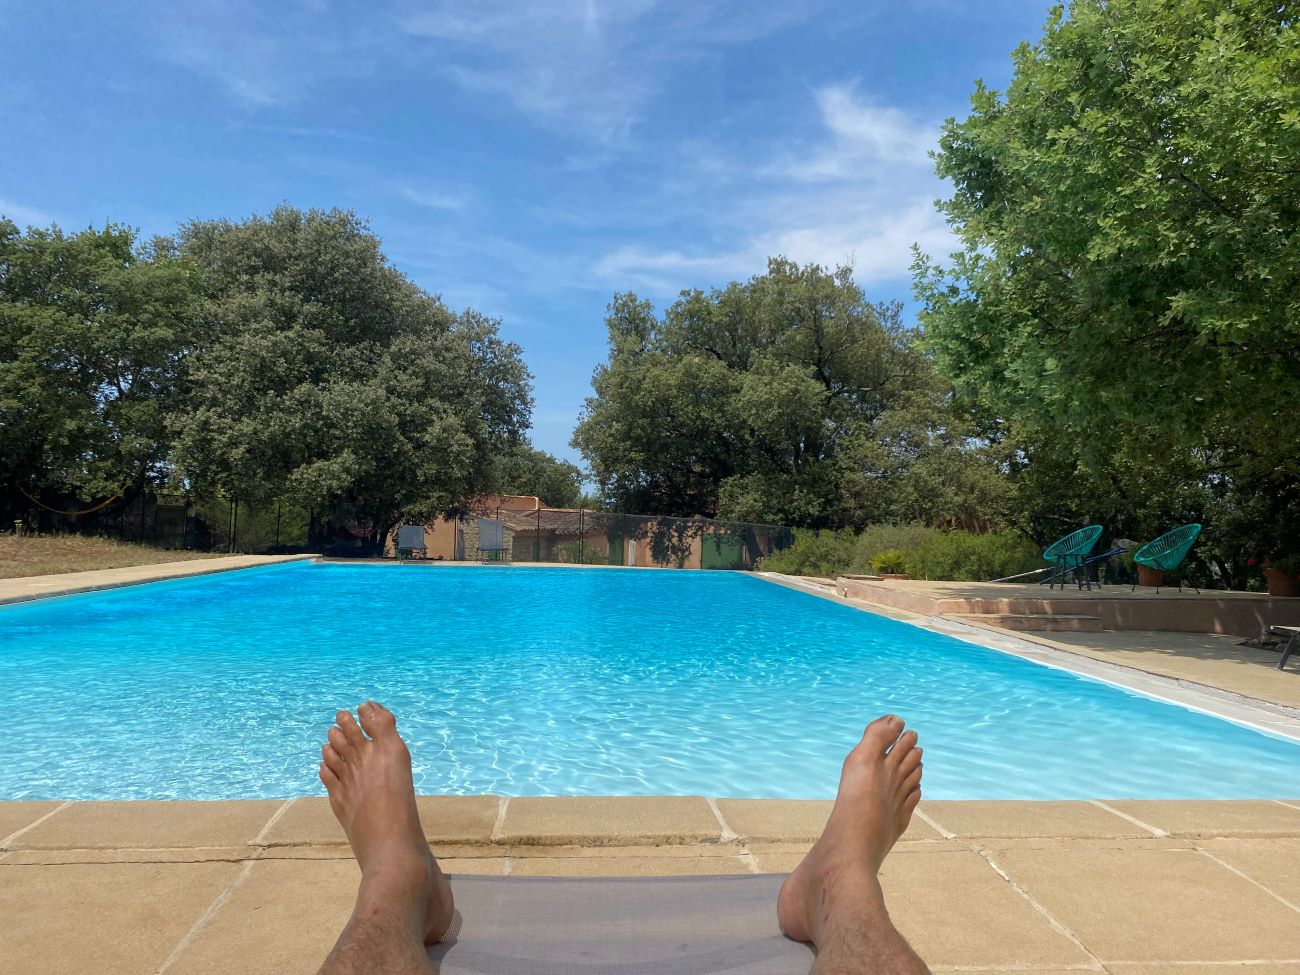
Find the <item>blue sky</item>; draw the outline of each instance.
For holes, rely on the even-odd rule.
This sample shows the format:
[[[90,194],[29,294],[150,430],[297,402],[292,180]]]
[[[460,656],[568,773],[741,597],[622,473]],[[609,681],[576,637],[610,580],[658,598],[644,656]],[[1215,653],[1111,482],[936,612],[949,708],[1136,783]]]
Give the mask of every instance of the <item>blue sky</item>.
[[[964,113],[975,78],[1003,88],[1015,44],[1038,37],[1048,6],[1038,0],[867,0],[809,3],[495,0],[345,4],[328,0],[93,3],[0,0],[0,211],[19,222],[78,228],[114,219],[151,234],[171,232],[185,218],[246,217],[287,201],[301,207],[345,207],[368,218],[396,266],[456,309],[468,306],[503,319],[503,333],[522,345],[537,385],[533,440],[541,448],[577,459],[567,444],[596,364],[605,357],[603,310],[614,291],[633,290],[664,305],[682,288],[714,286],[762,272],[768,254],[830,264],[850,262],[872,299],[908,299],[911,244],[937,254],[951,249],[947,231],[931,204],[943,191],[926,156],[945,117]]]

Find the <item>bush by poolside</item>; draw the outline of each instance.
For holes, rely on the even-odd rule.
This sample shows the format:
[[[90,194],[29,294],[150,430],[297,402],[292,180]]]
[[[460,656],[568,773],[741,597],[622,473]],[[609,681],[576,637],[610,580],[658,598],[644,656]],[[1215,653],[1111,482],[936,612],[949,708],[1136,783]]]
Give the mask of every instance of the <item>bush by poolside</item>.
[[[885,552],[902,551],[904,558],[904,570],[914,578],[923,580],[982,581],[1027,571],[1044,566],[1038,547],[1033,542],[1015,535],[943,530],[915,524],[903,525],[871,525],[856,537],[850,530],[796,531],[792,546],[764,558],[762,566],[766,570],[796,575],[827,576],[874,573],[873,559]]]

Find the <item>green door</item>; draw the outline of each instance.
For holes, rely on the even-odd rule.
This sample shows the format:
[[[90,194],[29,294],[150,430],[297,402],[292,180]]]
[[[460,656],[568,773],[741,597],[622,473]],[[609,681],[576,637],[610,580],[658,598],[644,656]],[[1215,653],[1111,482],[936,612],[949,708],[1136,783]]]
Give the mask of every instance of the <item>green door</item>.
[[[608,565],[621,566],[624,564],[624,537],[620,534],[611,534],[607,535],[609,548]]]
[[[743,567],[742,546],[741,540],[732,535],[706,534],[701,538],[701,569],[737,569]]]

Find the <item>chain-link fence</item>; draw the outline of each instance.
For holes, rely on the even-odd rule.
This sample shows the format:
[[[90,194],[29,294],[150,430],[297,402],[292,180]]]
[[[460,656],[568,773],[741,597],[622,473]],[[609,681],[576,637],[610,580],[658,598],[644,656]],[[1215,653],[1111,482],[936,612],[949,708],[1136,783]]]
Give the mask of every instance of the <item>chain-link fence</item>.
[[[310,511],[288,502],[247,503],[223,499],[196,502],[184,495],[149,492],[142,492],[92,505],[74,498],[49,504],[33,500],[19,493],[4,497],[1,530],[33,534],[79,534],[110,538],[157,548],[259,553],[307,548]]]

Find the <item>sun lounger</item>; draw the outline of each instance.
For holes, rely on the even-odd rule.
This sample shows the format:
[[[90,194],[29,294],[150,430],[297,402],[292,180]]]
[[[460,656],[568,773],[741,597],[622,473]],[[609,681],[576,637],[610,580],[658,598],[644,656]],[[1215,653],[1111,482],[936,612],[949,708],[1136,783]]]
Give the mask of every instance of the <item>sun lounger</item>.
[[[810,947],[785,939],[777,929],[775,905],[783,875],[755,876],[581,879],[456,876],[451,879],[457,912],[449,937],[428,950],[440,975],[481,975],[508,972],[514,975],[571,975],[576,972],[669,975],[703,975],[707,973],[743,973],[747,975],[806,975],[814,958]]]
[[[1289,637],[1288,641],[1282,651],[1276,669],[1280,671],[1285,669],[1288,660],[1292,654],[1300,637],[1300,627],[1276,625],[1271,627],[1271,632],[1276,635]]]

